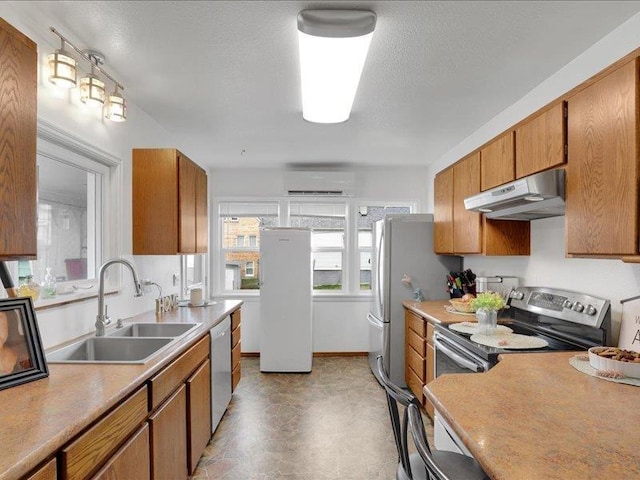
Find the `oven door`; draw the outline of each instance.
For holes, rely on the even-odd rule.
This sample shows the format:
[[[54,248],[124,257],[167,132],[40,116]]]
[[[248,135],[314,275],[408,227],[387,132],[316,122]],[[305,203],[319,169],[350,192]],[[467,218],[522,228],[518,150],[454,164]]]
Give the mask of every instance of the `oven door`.
[[[491,366],[489,362],[481,358],[455,342],[438,332],[434,332],[433,337],[433,342],[435,350],[435,362],[434,375],[436,378],[442,374],[457,373],[476,373],[488,371]]]

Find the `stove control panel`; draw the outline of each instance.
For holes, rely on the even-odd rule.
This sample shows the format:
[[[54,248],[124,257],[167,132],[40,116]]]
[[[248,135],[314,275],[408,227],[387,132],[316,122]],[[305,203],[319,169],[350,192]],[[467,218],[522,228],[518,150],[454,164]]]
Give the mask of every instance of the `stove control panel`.
[[[542,287],[519,287],[510,293],[509,304],[513,307],[588,326],[599,328],[608,312],[610,307],[610,301],[605,299],[578,292]]]

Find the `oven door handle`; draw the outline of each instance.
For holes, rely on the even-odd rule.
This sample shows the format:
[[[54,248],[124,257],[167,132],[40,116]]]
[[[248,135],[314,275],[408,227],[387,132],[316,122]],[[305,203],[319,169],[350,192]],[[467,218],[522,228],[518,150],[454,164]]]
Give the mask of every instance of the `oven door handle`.
[[[480,365],[462,356],[455,352],[438,340],[439,336],[435,332],[432,338],[436,351],[439,350],[456,363],[461,367],[468,369],[474,372],[483,372],[487,369],[482,365]]]

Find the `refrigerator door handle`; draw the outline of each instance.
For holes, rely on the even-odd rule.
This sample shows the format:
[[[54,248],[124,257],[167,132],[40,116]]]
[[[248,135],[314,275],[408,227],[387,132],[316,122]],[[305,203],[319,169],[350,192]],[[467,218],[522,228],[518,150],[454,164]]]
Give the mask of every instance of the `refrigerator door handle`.
[[[377,299],[379,303],[379,311],[383,318],[385,314],[384,309],[383,289],[382,282],[383,266],[381,263],[383,259],[382,254],[382,248],[384,244],[384,227],[381,231],[377,252],[376,266],[377,270],[377,286],[376,284],[377,292]]]
[[[370,313],[368,313],[367,316],[368,322],[372,325],[381,329],[383,328],[383,322],[379,319]]]

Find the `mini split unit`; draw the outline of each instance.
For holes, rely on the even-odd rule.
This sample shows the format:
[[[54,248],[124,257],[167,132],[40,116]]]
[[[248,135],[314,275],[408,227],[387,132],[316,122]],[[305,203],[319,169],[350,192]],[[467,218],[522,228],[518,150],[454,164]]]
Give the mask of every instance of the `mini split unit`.
[[[351,172],[346,172],[336,171],[330,172],[308,171],[293,171],[289,172],[285,172],[284,179],[285,194],[291,196],[344,196],[351,197],[355,195],[355,175]]]

